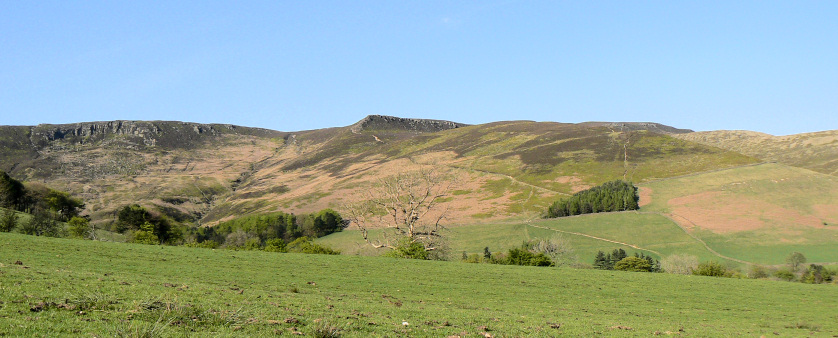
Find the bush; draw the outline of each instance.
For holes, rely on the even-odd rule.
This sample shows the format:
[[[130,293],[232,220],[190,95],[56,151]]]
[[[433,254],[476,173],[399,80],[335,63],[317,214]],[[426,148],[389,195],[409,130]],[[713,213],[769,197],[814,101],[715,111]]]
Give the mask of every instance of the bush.
[[[552,266],[553,264],[549,257],[542,253],[534,253],[526,249],[526,244],[522,248],[510,249],[506,258],[505,264],[510,265],[533,266]]]
[[[258,241],[258,236],[240,229],[227,235],[224,242],[224,248],[231,249],[235,250],[244,249],[248,243],[253,243],[253,239],[254,240]]]
[[[62,230],[61,226],[52,216],[52,215],[45,211],[39,211],[32,216],[29,221],[23,224],[21,228],[21,232],[28,235],[55,237],[60,237],[62,234]]]
[[[684,255],[677,255],[666,256],[668,257],[661,259],[661,267],[664,272],[676,274],[681,274],[685,275],[692,274],[699,264],[697,256],[682,254]]]
[[[287,245],[288,252],[302,253],[311,254],[321,254],[338,255],[341,253],[326,246],[320,245],[313,242],[308,237],[304,236],[299,238],[298,238]]]
[[[3,210],[2,216],[0,216],[0,232],[10,232],[17,227],[19,218],[14,210],[9,208]]]
[[[144,224],[140,226],[140,229],[133,232],[131,236],[131,242],[136,243],[153,245],[160,244],[160,240],[158,236],[154,232],[154,225],[146,221]]]
[[[816,264],[810,264],[808,267],[806,272],[801,277],[800,281],[805,283],[814,284],[828,283],[832,281],[834,277],[834,271],[828,270],[824,266]]]
[[[466,256],[465,256],[463,260],[461,261],[468,263],[480,263],[484,260],[483,259],[480,255],[476,254],[470,254]]]
[[[793,281],[797,279],[795,273],[787,269],[778,269],[774,274],[775,277],[781,280],[789,281]]]
[[[389,251],[383,255],[387,257],[402,258],[414,259],[429,260],[429,253],[423,244],[415,241],[408,237],[403,237],[398,241],[396,247]]]
[[[91,230],[89,226],[89,220],[85,218],[81,217],[72,217],[68,223],[70,235],[76,238],[80,238],[84,239],[89,237]]]
[[[761,279],[768,278],[771,274],[768,268],[765,267],[760,265],[752,265],[750,271],[748,275],[749,278],[756,279]]]
[[[573,254],[574,251],[570,242],[559,234],[549,239],[543,239],[531,242],[529,242],[527,247],[531,252],[543,254],[550,258],[554,265],[558,266],[571,265],[578,261],[578,257]]]
[[[694,275],[708,276],[719,277],[734,277],[735,272],[728,269],[721,264],[715,261],[710,261],[708,262],[700,263],[697,267],[693,272]]]
[[[282,239],[278,238],[267,240],[264,249],[264,251],[273,252],[280,252],[282,253],[287,252],[287,248],[285,243]]]
[[[614,267],[615,270],[625,271],[644,272],[651,272],[653,266],[645,259],[634,257],[627,257],[617,262]]]
[[[257,238],[252,238],[247,240],[243,248],[244,250],[255,251],[262,250],[261,241]]]

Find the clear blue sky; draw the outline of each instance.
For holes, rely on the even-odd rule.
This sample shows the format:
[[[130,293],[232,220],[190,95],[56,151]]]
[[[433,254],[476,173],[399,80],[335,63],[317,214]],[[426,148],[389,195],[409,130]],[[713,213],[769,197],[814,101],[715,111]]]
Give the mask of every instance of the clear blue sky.
[[[369,114],[442,119],[474,124],[504,120],[571,121],[652,121],[695,130],[744,129],[780,135],[838,128],[838,1],[357,1],[0,1],[0,125],[22,125],[125,119],[227,123],[289,131],[349,125]]]

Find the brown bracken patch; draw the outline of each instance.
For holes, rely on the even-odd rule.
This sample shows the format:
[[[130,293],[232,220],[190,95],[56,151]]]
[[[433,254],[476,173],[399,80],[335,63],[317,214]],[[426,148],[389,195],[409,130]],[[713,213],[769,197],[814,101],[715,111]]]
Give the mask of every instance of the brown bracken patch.
[[[771,225],[789,229],[800,227],[824,228],[823,222],[820,218],[813,215],[805,215],[796,210],[781,207],[781,206],[754,198],[741,196],[726,192],[712,191],[675,198],[668,201],[674,215],[680,218],[684,218],[699,227],[718,233],[724,233],[755,230]],[[764,220],[769,220],[770,224]]]

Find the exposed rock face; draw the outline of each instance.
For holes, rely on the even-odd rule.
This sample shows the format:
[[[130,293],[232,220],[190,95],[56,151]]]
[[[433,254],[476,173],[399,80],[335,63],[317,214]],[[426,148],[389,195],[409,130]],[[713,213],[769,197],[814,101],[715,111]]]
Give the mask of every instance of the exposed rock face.
[[[200,142],[222,134],[237,134],[279,137],[285,133],[257,128],[241,127],[223,124],[205,124],[170,121],[107,121],[105,122],[87,122],[83,123],[54,125],[50,124],[42,124],[31,128],[29,135],[30,142],[37,147],[45,147],[57,141],[76,144],[88,144],[102,141],[107,144],[117,141],[129,148],[141,147],[190,148]]]
[[[435,132],[463,127],[469,125],[450,121],[438,120],[422,119],[402,118],[390,116],[376,115],[370,115],[355,124],[351,126],[351,130],[356,133],[365,130],[379,130],[394,129],[421,132]]]
[[[665,134],[682,134],[694,132],[693,130],[687,129],[681,129],[657,123],[645,122],[585,122],[580,124],[583,125],[605,127],[611,128],[620,131],[624,131],[647,130],[653,132]]]

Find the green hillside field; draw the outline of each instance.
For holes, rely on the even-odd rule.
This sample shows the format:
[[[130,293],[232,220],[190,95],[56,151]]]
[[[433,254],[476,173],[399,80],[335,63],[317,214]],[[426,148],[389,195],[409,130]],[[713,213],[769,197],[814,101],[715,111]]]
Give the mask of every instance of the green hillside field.
[[[679,275],[406,260],[378,257],[332,256],[232,251],[45,238],[0,232],[0,336],[262,336],[299,333],[311,336],[486,336],[620,335],[773,336],[833,335],[838,331],[838,317],[834,303],[838,290],[834,285],[813,285],[762,280],[745,280]]]
[[[457,258],[464,251],[468,253],[482,253],[485,247],[489,247],[492,252],[500,252],[517,247],[526,241],[559,237],[569,242],[579,262],[592,263],[595,255],[600,250],[608,252],[614,249],[623,248],[630,253],[635,252],[660,258],[675,254],[688,254],[698,257],[701,261],[714,260],[734,265],[741,264],[721,258],[710,251],[699,241],[692,237],[670,219],[660,214],[629,211],[621,212],[593,214],[544,220],[520,221],[504,223],[490,223],[451,227],[448,231],[448,243],[452,258]],[[347,254],[375,254],[375,251],[365,244],[359,232],[350,230],[336,233],[317,240],[321,243],[336,248]],[[370,231],[373,237],[379,235],[380,231]]]
[[[763,164],[656,181],[641,184],[641,211],[654,212],[668,215],[695,236],[705,242],[720,254],[759,264],[782,264],[788,254],[795,251],[803,253],[811,262],[830,263],[838,262],[838,177],[775,163]]]

